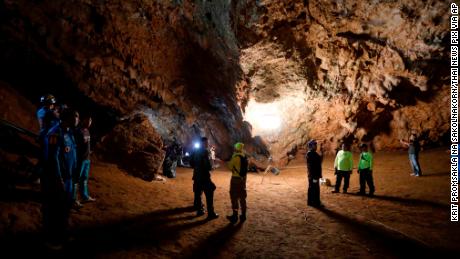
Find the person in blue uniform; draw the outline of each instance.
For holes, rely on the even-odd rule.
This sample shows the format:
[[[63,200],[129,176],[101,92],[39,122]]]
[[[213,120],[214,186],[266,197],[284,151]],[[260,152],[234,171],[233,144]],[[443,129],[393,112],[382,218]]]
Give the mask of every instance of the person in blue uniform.
[[[67,231],[70,209],[73,203],[73,191],[72,176],[75,172],[77,159],[76,149],[76,145],[73,133],[73,129],[78,123],[78,113],[69,109],[62,111],[61,118],[61,122],[52,127],[44,134],[43,143],[43,153],[45,169],[41,177],[42,193],[42,207],[43,223],[47,242],[52,246],[57,248],[61,246],[67,237]]]
[[[48,130],[59,123],[59,115],[55,112],[56,106],[56,100],[54,96],[50,94],[46,94],[40,98],[41,107],[37,110],[36,114],[39,125],[39,131],[38,142],[42,151],[44,146],[44,138]],[[39,162],[37,166],[37,169],[32,176],[34,181],[40,179],[41,174],[44,169],[44,162],[43,151],[39,157]]]
[[[54,96],[50,94],[46,94],[48,95],[45,95],[40,98],[40,102],[42,106],[39,110],[37,110],[36,114],[39,125],[40,131],[39,135],[42,136],[52,127],[59,123],[59,117],[57,113],[55,112],[56,104],[56,100]]]

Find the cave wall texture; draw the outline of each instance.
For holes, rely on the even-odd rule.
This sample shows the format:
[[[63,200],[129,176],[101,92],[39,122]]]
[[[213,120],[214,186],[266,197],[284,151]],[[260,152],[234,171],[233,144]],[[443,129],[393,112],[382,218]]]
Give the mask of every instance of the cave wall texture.
[[[335,1],[207,0],[153,0],[125,1],[117,0],[45,1],[5,0],[0,3],[0,45],[4,50],[1,56],[2,68],[15,62],[17,69],[29,63],[31,57],[56,69],[48,77],[64,78],[52,88],[37,81],[35,95],[43,94],[42,89],[75,93],[98,109],[108,111],[99,115],[128,119],[142,112],[147,116],[158,134],[167,142],[174,136],[187,144],[200,135],[207,135],[218,147],[218,156],[229,158],[234,141],[248,142],[249,150],[262,153],[268,148],[276,161],[284,161],[287,152],[295,146],[303,146],[309,138],[325,140],[327,149],[333,150],[339,141],[373,141],[378,150],[399,148],[399,140],[414,132],[421,136],[424,145],[440,145],[449,133],[449,95],[448,54],[449,30],[448,1],[387,0],[383,1],[339,0]],[[275,107],[281,118],[281,128],[268,131],[255,127],[254,121],[245,122],[248,113],[265,104]],[[11,79],[4,69],[0,79],[26,92],[27,85]]]

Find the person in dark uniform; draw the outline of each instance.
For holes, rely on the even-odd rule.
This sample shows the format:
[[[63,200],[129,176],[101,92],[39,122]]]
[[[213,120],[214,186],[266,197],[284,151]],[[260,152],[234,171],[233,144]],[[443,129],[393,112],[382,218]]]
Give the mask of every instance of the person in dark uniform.
[[[308,172],[308,180],[309,184],[308,189],[308,200],[307,202],[308,206],[319,207],[323,206],[320,200],[320,188],[319,179],[322,178],[322,168],[323,152],[322,145],[320,145],[320,149],[319,154],[316,152],[317,148],[317,144],[316,140],[310,140],[308,143],[308,151],[306,155],[306,160]]]
[[[91,163],[90,156],[91,152],[90,145],[90,140],[91,138],[89,129],[92,123],[92,118],[88,115],[81,120],[81,126],[76,130],[75,135],[77,146],[77,171],[74,178],[74,197],[75,203],[78,208],[82,206],[80,202],[77,198],[77,189],[80,193],[80,196],[83,202],[93,202],[96,200],[89,195],[88,184],[89,175]]]
[[[76,146],[73,133],[73,129],[78,123],[78,113],[71,110],[65,110],[61,115],[61,123],[56,124],[48,130],[44,136],[43,155],[44,159],[45,169],[41,177],[42,193],[42,209],[43,221],[47,244],[53,248],[60,248],[67,237],[67,231],[70,209],[73,203],[73,192],[72,175],[76,169]]]
[[[207,219],[211,220],[217,218],[218,214],[215,213],[213,203],[213,195],[216,188],[215,184],[211,181],[211,177],[210,172],[212,169],[210,154],[208,148],[208,139],[204,136],[201,140],[201,144],[195,151],[192,155],[192,158],[190,162],[192,168],[194,168],[193,174],[193,178],[194,206],[197,211],[198,217],[205,214],[204,207],[201,198],[202,193],[205,192],[207,207],[208,215]]]
[[[412,134],[409,139],[409,142],[402,140],[399,141],[404,145],[408,147],[408,151],[410,164],[413,172],[410,176],[415,176],[417,177],[422,176],[421,166],[420,168],[419,160],[420,144],[415,134]]]

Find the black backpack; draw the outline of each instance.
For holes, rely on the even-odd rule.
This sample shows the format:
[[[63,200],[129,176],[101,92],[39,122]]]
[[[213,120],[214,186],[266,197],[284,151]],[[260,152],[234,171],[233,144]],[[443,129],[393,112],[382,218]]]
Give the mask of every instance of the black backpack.
[[[240,169],[239,174],[241,177],[245,177],[247,175],[248,169],[248,161],[247,157],[242,155],[238,155],[239,158],[240,156]]]

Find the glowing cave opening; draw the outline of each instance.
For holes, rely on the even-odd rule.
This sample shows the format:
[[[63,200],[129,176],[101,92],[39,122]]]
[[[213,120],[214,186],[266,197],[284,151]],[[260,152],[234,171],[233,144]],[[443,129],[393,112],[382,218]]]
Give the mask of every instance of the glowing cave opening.
[[[281,113],[278,107],[277,103],[259,103],[253,100],[250,100],[246,108],[246,111],[244,115],[245,120],[251,124],[253,128],[253,134],[262,134],[273,133],[278,132],[281,127],[282,123]]]

